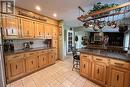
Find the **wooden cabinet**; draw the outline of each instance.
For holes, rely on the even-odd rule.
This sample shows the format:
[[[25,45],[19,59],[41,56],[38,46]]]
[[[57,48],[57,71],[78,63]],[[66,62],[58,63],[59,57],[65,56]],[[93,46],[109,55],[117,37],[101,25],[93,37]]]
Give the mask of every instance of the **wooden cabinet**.
[[[53,28],[53,33],[52,36],[53,34],[53,39],[56,39],[57,41],[58,35],[58,27],[53,25],[52,28],[53,26],[52,30]]]
[[[22,33],[22,37],[25,38],[34,38],[34,34],[35,22],[29,19],[23,18],[21,18],[21,22],[19,23],[21,23]]]
[[[9,39],[19,38],[20,36],[20,31],[19,27],[20,19],[18,17],[12,16],[3,16],[2,20],[3,18],[3,26],[4,34],[4,38],[11,38]]]
[[[54,64],[56,60],[55,57],[55,50],[53,49],[51,50],[49,50],[48,56],[49,60],[48,63],[49,65]]]
[[[92,68],[91,70],[92,64],[91,59],[92,61],[92,56],[91,55],[81,54],[80,57],[80,74],[88,78],[90,78],[92,73],[91,72]]]
[[[40,51],[38,60],[38,64],[39,68],[42,68],[47,66],[48,64],[48,53],[45,51]]]
[[[7,68],[6,66],[7,74],[6,77],[7,75],[7,80],[10,80],[15,79],[24,75],[25,71],[25,67],[24,62],[25,64],[23,57],[23,56],[24,55],[21,54],[17,55],[7,56],[7,62],[6,60]]]
[[[52,39],[52,32],[53,28],[52,25],[48,24],[44,24],[45,32],[45,38],[48,39]]]
[[[38,53],[29,53],[29,56],[25,58],[26,64],[25,62],[26,66],[26,72],[29,73],[34,71],[37,70],[38,64],[38,60],[37,62],[38,56],[36,54]]]
[[[107,83],[106,79],[107,81],[107,68],[109,60],[110,59],[101,58],[103,57],[93,56],[93,62],[92,66],[93,64],[92,69],[92,79],[99,83],[100,84],[105,86]]]
[[[125,69],[118,68],[113,66],[110,67],[109,78],[109,87],[130,87],[130,82],[129,84],[130,80],[130,71]]]
[[[35,25],[36,23],[35,30],[35,37],[42,38],[44,38],[44,26],[43,22],[36,22]]]

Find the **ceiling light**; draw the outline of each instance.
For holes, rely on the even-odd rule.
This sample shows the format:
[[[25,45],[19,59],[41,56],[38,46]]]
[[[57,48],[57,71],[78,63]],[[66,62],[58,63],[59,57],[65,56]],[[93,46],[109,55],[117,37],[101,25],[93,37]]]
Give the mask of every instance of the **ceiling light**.
[[[41,10],[40,6],[36,6],[36,8],[35,9],[39,11],[41,11]]]
[[[57,14],[55,13],[52,15],[55,17],[57,17]]]

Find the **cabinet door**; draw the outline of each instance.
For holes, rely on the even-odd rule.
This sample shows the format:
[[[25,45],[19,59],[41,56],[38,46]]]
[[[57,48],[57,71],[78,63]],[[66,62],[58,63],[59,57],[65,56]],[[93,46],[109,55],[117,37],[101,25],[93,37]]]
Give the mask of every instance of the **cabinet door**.
[[[52,37],[52,25],[48,24],[44,24],[45,30],[45,38],[47,39],[51,39]]]
[[[52,42],[52,47],[58,48],[58,41],[53,39]]]
[[[55,62],[55,54],[54,53],[50,53],[49,56],[49,65],[56,63]]]
[[[95,61],[97,62],[93,62],[92,76],[93,79],[99,83],[103,85],[107,84],[106,83],[106,79],[107,71],[106,67],[107,68],[106,64],[102,63]]]
[[[37,60],[36,56],[31,56],[28,58],[26,58],[26,72],[31,72],[36,70],[37,68]]]
[[[20,21],[18,17],[10,16],[5,16],[3,19],[4,33],[4,37],[7,38],[18,38],[19,36],[19,32],[20,34],[19,29],[19,25]]]
[[[91,61],[89,59],[81,58],[80,61],[80,74],[84,76],[89,78],[91,75]]]
[[[58,27],[57,26],[53,26],[52,30],[53,28],[53,39],[57,39],[58,37]]]
[[[38,59],[39,65],[40,68],[47,66],[48,62],[48,56],[47,58],[48,55],[46,53],[44,54],[39,55],[39,59],[38,57],[39,61]]]
[[[40,37],[44,38],[44,24],[41,22],[36,22],[36,32],[35,33],[36,37]]]
[[[110,87],[130,87],[130,82],[129,84],[130,78],[130,72],[126,70],[122,69],[114,68],[114,67],[110,69],[110,77],[109,75],[110,79]]]
[[[22,34],[24,38],[30,38],[28,37],[33,38],[34,37],[34,33],[35,23],[31,20],[23,18],[22,17],[21,23],[22,21],[21,25],[22,23]]]
[[[24,74],[25,70],[24,60],[22,59],[17,59],[7,62],[8,63],[7,66],[8,71],[9,75],[8,73],[8,79],[10,80],[18,77]]]

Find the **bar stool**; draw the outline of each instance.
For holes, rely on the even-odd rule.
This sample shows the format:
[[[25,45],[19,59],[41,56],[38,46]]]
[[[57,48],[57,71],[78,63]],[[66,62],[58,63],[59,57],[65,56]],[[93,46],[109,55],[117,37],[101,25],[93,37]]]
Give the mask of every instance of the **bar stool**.
[[[71,50],[72,50],[73,58],[73,63],[72,72],[73,70],[74,69],[79,70],[80,66],[80,55],[77,54],[77,49],[74,47],[72,47]]]

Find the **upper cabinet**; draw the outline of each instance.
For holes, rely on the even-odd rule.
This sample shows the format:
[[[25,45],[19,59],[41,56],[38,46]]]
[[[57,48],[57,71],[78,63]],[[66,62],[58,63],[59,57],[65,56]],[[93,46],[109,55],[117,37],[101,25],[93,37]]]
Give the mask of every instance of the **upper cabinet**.
[[[12,16],[4,16],[2,17],[3,21],[3,30],[4,38],[19,38],[20,36],[20,30],[19,25],[20,19],[18,17]]]
[[[35,22],[35,37],[38,38],[44,38],[44,30],[45,32],[44,27],[44,23],[42,22]]]
[[[35,22],[29,19],[23,18],[21,18],[21,22],[19,23],[21,23],[22,35],[23,38],[34,38],[34,34]]]
[[[53,26],[53,39],[57,39],[58,37],[58,27],[57,26]]]
[[[48,24],[44,24],[45,30],[45,38],[48,39],[52,39],[52,32],[53,28],[52,25]]]

